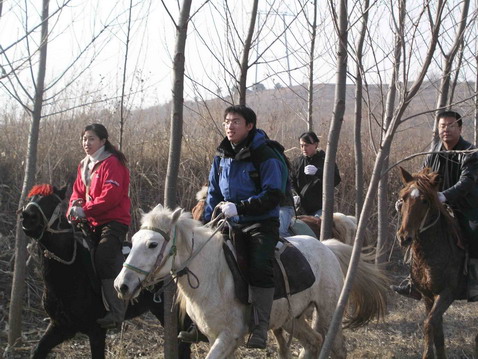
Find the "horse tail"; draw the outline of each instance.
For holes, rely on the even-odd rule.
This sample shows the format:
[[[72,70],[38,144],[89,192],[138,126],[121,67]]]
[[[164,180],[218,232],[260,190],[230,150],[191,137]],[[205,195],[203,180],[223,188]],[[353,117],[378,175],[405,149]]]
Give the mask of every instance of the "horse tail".
[[[339,239],[346,244],[353,245],[355,235],[357,227],[356,219],[352,216],[348,216],[339,212],[335,212],[333,215],[333,232],[334,238]]]
[[[387,306],[387,299],[386,295],[388,288],[388,279],[381,269],[376,266],[373,262],[374,253],[363,253],[358,264],[348,303],[348,307],[344,317],[344,323],[346,328],[357,328],[367,324],[374,319],[379,320],[384,318]],[[352,253],[352,247],[334,239],[330,239],[323,242],[335,255],[340,263],[343,274],[346,275]]]

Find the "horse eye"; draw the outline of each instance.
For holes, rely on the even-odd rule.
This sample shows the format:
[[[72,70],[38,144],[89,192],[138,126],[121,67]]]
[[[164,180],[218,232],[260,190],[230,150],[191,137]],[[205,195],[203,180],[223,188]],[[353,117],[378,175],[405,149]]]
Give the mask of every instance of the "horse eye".
[[[148,247],[149,249],[153,249],[157,247],[158,245],[158,243],[156,242],[150,242],[149,244],[148,242]]]

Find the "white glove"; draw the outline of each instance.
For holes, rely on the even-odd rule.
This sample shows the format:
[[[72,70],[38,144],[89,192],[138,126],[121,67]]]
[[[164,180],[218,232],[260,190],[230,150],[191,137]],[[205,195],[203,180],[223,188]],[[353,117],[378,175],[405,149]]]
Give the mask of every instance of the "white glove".
[[[228,218],[233,217],[238,215],[237,208],[235,204],[231,202],[226,202],[220,207],[222,212],[226,218]]]
[[[317,171],[318,170],[316,166],[312,165],[306,165],[304,169],[304,173],[307,175],[315,175]]]
[[[71,207],[69,215],[70,217],[79,220],[87,218],[82,207],[78,206],[75,206]]]
[[[293,196],[294,204],[295,207],[298,207],[300,204],[300,196],[296,195],[297,196]]]
[[[402,204],[403,206],[403,201],[402,199],[398,199],[395,203],[395,208],[397,212],[400,212],[401,210]]]
[[[447,200],[445,196],[442,192],[438,192],[438,198],[441,203],[447,202],[445,201]]]

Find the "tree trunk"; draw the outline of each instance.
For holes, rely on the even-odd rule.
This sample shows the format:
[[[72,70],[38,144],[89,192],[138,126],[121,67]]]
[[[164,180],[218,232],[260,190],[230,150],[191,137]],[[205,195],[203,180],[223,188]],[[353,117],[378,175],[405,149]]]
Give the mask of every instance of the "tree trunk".
[[[388,196],[389,192],[388,177],[388,173],[383,173],[380,178],[378,189],[377,207],[378,213],[378,229],[377,240],[376,263],[382,263],[386,262],[387,254],[390,247],[390,235],[393,231],[390,230],[390,224],[388,212],[389,205]],[[405,1],[403,0],[399,2],[399,11],[398,28],[395,37],[394,55],[392,75],[385,105],[385,111],[383,123],[385,131],[389,128],[392,120],[397,92],[397,84],[399,72],[403,45],[404,29],[404,24],[406,12]],[[382,168],[388,168],[390,151],[390,146],[381,148],[384,155],[383,165]]]
[[[42,7],[41,24],[41,41],[39,49],[40,58],[35,88],[34,105],[28,143],[24,179],[18,209],[22,208],[29,189],[33,186],[35,179],[39,131],[39,127],[42,114],[47,55],[48,33],[49,0],[43,0]],[[12,285],[10,306],[9,311],[9,329],[8,342],[9,346],[14,346],[21,337],[22,311],[25,291],[26,267],[27,252],[26,248],[27,240],[21,227],[21,219],[18,215],[17,218],[15,252],[15,265]]]
[[[341,127],[345,110],[346,81],[347,73],[347,41],[348,31],[347,8],[347,0],[341,0],[340,3],[338,23],[339,23],[338,33],[337,76],[334,112],[329,132],[326,153],[324,168],[323,195],[323,218],[321,228],[321,240],[327,239],[332,237],[332,225],[334,206],[334,179],[336,156]]]
[[[311,41],[309,61],[309,77],[308,108],[308,117],[307,122],[308,126],[308,131],[313,131],[313,120],[314,86],[314,67],[315,49],[315,45],[317,29],[317,0],[314,0],[313,5],[314,7],[312,28]]]
[[[374,197],[377,190],[379,181],[383,171],[383,165],[391,144],[400,120],[411,101],[416,95],[422,84],[435,52],[444,9],[443,0],[438,0],[436,4],[436,15],[433,21],[429,43],[429,47],[418,75],[410,89],[404,88],[403,99],[395,111],[386,133],[381,142],[381,146],[374,164],[374,167],[364,204],[363,210],[359,220],[352,255],[344,284],[338,303],[323,344],[319,359],[324,359],[328,358],[339,326],[342,325],[343,314],[347,305],[349,295],[352,288],[358,262],[360,257],[368,219],[372,210]],[[401,0],[405,11],[406,0]]]
[[[369,0],[365,0],[362,5],[363,9],[362,23],[359,38],[357,42],[356,58],[356,82],[355,105],[354,135],[355,161],[355,193],[356,191],[355,215],[358,221],[363,206],[364,190],[363,161],[363,155],[361,143],[362,104],[363,92],[363,67],[362,63],[363,55],[363,49],[364,41],[367,30]]]
[[[119,150],[122,151],[123,149],[123,139],[125,118],[124,109],[126,79],[128,58],[129,50],[130,37],[131,27],[132,5],[132,0],[130,0],[128,11],[128,18],[127,33],[126,38],[125,51],[123,67],[122,86],[120,104],[120,120],[119,143]]]
[[[437,111],[437,115],[441,111],[449,107],[448,97],[449,99],[450,82],[453,62],[462,42],[466,26],[470,0],[464,0],[463,4],[461,20],[457,31],[455,41],[451,49],[448,54],[444,54],[444,61],[442,75],[436,107]],[[438,132],[438,122],[436,117],[434,124],[431,148],[439,141]]]
[[[239,94],[239,105],[246,105],[247,76],[247,74],[249,67],[248,60],[249,62],[249,53],[251,49],[252,38],[254,33],[255,24],[257,16],[258,0],[254,0],[251,15],[248,32],[244,45],[242,60],[240,66]]]
[[[170,144],[169,148],[168,163],[165,185],[165,206],[171,209],[175,209],[177,205],[176,193],[177,191],[177,182],[181,153],[183,122],[183,103],[184,81],[185,47],[187,35],[187,30],[192,0],[184,0],[182,4],[179,21],[176,31],[176,45],[173,66],[174,70],[173,79],[172,99],[173,103],[171,121]],[[174,282],[166,288],[164,297],[165,319],[165,334],[164,357],[167,359],[174,359],[178,357],[177,336],[177,307],[173,300],[176,289]]]

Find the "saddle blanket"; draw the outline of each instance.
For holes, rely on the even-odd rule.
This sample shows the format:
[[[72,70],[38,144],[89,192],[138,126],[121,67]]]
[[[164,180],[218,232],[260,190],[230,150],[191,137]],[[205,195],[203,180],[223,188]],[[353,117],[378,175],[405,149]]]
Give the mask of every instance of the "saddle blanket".
[[[274,271],[274,278],[275,286],[274,299],[280,299],[300,292],[310,287],[315,281],[315,276],[308,262],[301,252],[292,243],[282,238],[278,243],[275,250]],[[248,304],[248,285],[245,265],[240,266],[237,261],[235,249],[230,240],[225,240],[223,246],[226,259],[234,278],[236,298],[244,304]]]

